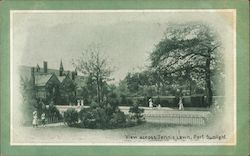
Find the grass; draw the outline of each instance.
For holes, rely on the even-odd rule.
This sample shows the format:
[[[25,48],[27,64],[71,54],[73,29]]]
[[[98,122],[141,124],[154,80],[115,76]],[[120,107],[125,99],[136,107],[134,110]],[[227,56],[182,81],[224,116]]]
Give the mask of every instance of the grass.
[[[205,127],[197,126],[183,126],[164,124],[146,122],[140,125],[132,127],[112,129],[91,129],[73,128],[62,124],[57,126],[45,127],[34,128],[30,127],[23,127],[18,130],[19,132],[14,134],[14,141],[21,143],[37,143],[42,144],[49,143],[62,144],[66,143],[89,144],[96,144],[113,143],[117,144],[122,143],[129,143],[133,142],[137,143],[146,140],[130,139],[126,137],[133,136],[139,137],[146,136],[154,136],[163,135],[161,136],[193,135],[199,133],[203,133]],[[22,133],[24,135],[18,135]]]
[[[157,143],[163,143],[161,144],[171,143],[171,140],[155,140],[149,139],[156,136],[161,136],[174,137],[180,136],[187,137],[185,136],[204,135],[208,134],[210,135],[223,134],[227,131],[229,139],[231,132],[229,132],[226,127],[221,126],[221,123],[206,125],[199,126],[181,125],[168,124],[163,122],[162,123],[156,122],[150,122],[150,120],[147,120],[148,122],[133,127],[110,129],[97,129],[79,128],[69,127],[63,124],[64,123],[55,124],[45,127],[34,128],[30,127],[19,127],[16,125],[14,126],[13,141],[20,144],[24,143],[33,144],[79,144],[83,145],[98,144],[136,144],[140,143],[145,144]],[[190,114],[202,115],[208,111],[186,111],[152,110],[151,114],[154,113],[158,114],[159,112],[183,114]],[[159,117],[160,120],[164,120],[164,117]],[[151,110],[146,110],[145,114]]]

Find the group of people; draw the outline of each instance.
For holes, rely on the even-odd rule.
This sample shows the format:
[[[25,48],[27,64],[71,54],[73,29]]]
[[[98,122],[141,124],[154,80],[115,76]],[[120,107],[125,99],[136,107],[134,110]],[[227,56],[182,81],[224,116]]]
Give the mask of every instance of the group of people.
[[[180,95],[178,104],[179,110],[184,110],[184,106],[182,101],[183,99],[182,95],[181,97]],[[149,97],[149,107],[151,108],[156,107],[153,102],[151,97],[150,99]],[[157,107],[160,108],[161,108],[161,106],[159,103]]]
[[[38,122],[39,118],[38,120],[38,115],[37,111],[34,111],[33,114],[33,119],[32,123],[33,127],[38,127]],[[43,127],[45,127],[46,123],[46,119],[44,111],[41,115],[41,122]]]

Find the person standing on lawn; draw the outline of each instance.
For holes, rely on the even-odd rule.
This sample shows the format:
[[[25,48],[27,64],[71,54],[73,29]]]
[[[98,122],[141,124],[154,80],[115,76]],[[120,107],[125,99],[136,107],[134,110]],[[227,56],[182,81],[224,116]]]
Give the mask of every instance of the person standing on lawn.
[[[46,122],[45,113],[43,112],[41,116],[41,119],[43,127],[45,127]]]
[[[32,120],[33,127],[38,127],[38,120],[37,111],[34,111],[33,114],[33,122]]]
[[[152,98],[149,98],[149,107],[152,108],[153,108],[153,103]]]
[[[180,95],[179,100],[178,106],[179,104],[179,110],[184,110],[184,106],[182,101],[183,99],[182,95],[181,97]]]

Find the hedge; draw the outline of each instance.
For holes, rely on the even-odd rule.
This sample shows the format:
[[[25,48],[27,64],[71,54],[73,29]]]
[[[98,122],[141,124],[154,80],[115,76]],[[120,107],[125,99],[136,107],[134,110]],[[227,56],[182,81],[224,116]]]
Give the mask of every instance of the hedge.
[[[185,96],[183,97],[183,101],[184,107],[209,107],[206,103],[206,97],[203,95],[194,95],[192,96]],[[179,98],[174,96],[153,96],[152,99],[154,104],[156,105],[160,104],[162,108],[163,107],[178,107]],[[148,107],[148,99],[151,97],[144,97],[140,96],[142,97],[126,97],[126,100],[123,101],[123,103],[120,103],[120,106],[131,106],[131,104],[129,103],[125,103],[125,101],[128,101],[132,103],[131,101],[136,101],[139,105],[140,106],[144,107]],[[220,97],[214,96],[214,100],[222,100],[223,98],[224,97]]]

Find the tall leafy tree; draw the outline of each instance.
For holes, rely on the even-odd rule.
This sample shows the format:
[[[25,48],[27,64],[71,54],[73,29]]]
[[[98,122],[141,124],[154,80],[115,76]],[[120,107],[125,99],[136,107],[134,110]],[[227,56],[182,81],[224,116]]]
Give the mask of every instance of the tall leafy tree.
[[[140,83],[139,73],[128,73],[125,78],[127,85],[127,87],[130,93],[135,94],[138,92]]]
[[[198,82],[202,85],[204,84],[206,89],[207,103],[211,105],[213,95],[212,86],[212,82],[211,78],[215,72],[219,73],[223,72],[222,59],[221,61],[222,55],[219,50],[221,44],[216,34],[210,27],[205,24],[197,23],[187,23],[183,24],[173,24],[168,27],[164,37],[156,46],[154,50],[150,55],[151,63],[151,68],[155,71],[159,72],[163,79],[172,79],[172,81],[178,81],[177,83],[183,82],[183,80],[189,80],[190,83],[194,81]]]

